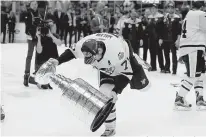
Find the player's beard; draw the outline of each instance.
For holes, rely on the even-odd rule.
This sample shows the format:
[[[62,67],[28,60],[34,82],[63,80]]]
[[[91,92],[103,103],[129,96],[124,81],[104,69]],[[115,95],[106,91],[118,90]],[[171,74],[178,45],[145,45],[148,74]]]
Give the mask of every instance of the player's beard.
[[[93,56],[89,57],[85,57],[84,59],[84,63],[87,64],[93,64],[95,60],[95,57]]]

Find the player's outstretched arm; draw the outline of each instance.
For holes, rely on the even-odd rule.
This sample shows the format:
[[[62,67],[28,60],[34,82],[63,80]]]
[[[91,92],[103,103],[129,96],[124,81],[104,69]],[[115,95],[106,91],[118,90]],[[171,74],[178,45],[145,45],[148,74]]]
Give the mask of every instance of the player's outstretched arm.
[[[82,55],[80,48],[81,50],[82,45],[87,39],[92,38],[93,38],[94,35],[90,35],[88,36],[87,36],[83,38],[76,43],[72,44],[70,49],[65,50],[65,52],[61,54],[59,58],[57,60],[59,61],[59,65],[65,62],[67,62],[73,59],[77,58],[81,58],[81,53]]]
[[[59,65],[65,62],[67,62],[75,58],[76,58],[72,51],[70,49],[66,49],[68,50],[65,50],[65,52],[61,54],[59,58],[57,59],[59,63],[57,64]]]

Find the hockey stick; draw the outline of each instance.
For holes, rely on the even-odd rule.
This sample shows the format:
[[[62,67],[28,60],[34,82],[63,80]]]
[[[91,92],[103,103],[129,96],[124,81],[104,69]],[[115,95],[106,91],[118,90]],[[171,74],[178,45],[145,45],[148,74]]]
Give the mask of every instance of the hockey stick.
[[[134,56],[137,60],[140,65],[142,65],[143,68],[149,71],[153,70],[152,69],[151,65],[149,64],[136,54]]]

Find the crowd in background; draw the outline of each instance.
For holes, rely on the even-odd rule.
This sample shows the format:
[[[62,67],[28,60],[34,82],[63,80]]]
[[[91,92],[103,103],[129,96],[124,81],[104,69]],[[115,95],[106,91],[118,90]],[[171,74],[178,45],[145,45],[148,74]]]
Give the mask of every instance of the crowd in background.
[[[82,37],[92,34],[102,32],[107,32],[120,35],[133,47],[135,53],[139,54],[140,47],[143,47],[143,54],[142,58],[146,61],[148,56],[147,53],[149,49],[151,61],[152,71],[157,71],[156,59],[158,60],[159,68],[162,73],[168,73],[177,74],[177,50],[175,43],[181,32],[181,23],[190,7],[190,3],[187,1],[162,1],[161,3],[143,4],[137,1],[89,1],[71,1],[66,4],[61,1],[55,1],[55,8],[46,3],[46,17],[45,15],[45,11],[42,12],[38,11],[39,16],[47,20],[51,20],[53,23],[51,31],[59,35],[65,46],[71,47],[72,43],[77,42]],[[1,33],[3,33],[3,43],[5,43],[6,32],[8,27],[9,41],[10,43],[14,42],[15,27],[16,19],[15,15],[11,10],[10,12],[6,11],[5,7],[2,7],[1,12]],[[20,14],[20,21],[26,21],[26,10]],[[170,61],[170,53],[172,53],[172,63]],[[172,73],[170,71],[170,65],[172,64]],[[31,9],[28,5],[27,10]]]
[[[7,42],[12,43],[14,42],[15,26],[16,22],[16,18],[15,13],[11,11],[8,14],[6,11],[6,7],[1,7],[1,33],[3,33],[3,39],[2,43],[5,43],[7,31],[8,29],[9,41]]]

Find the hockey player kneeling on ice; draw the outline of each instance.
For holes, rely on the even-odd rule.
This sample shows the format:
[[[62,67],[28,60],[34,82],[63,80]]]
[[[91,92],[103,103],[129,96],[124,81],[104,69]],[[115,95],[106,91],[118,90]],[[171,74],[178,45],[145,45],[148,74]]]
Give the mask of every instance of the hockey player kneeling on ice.
[[[201,110],[206,109],[206,100],[205,102],[203,98],[204,92],[203,94],[204,79],[205,75],[202,73],[204,73],[205,65],[204,57],[206,49],[206,17],[206,13],[200,10],[202,6],[201,1],[195,1],[197,2],[193,2],[193,9],[188,12],[184,20],[182,28],[182,32],[179,45],[179,52],[181,60],[183,61],[186,67],[187,73],[185,77],[181,82],[179,90],[177,94],[176,93],[175,105],[175,109],[180,110],[191,110],[192,105],[186,102],[185,98],[188,93],[191,89],[192,89],[193,85],[196,93],[196,105],[198,110]],[[193,21],[196,20],[198,21]]]
[[[120,37],[116,36],[112,34],[104,33],[96,33],[85,37],[72,46],[72,49],[68,49],[62,54],[60,56],[57,60],[51,59],[46,63],[52,64],[54,68],[59,64],[69,61],[75,58],[84,58],[84,63],[91,65],[99,71],[99,81],[100,91],[106,95],[113,98],[115,104],[117,100],[117,94],[121,94],[125,87],[130,83],[131,89],[135,89],[142,90],[149,86],[149,81],[142,67],[138,62],[136,58],[130,45]],[[101,135],[106,137],[115,135],[116,131],[116,109],[115,106],[106,120],[105,123],[106,128],[105,132]]]
[[[51,33],[50,29],[46,27],[42,27],[37,33],[38,33],[37,36],[38,39],[37,43],[36,54],[35,63],[37,68],[35,69],[38,70],[41,66],[43,64],[51,58],[57,59],[59,57],[57,48],[58,47],[56,46],[61,44],[61,41]],[[52,89],[52,88],[49,84],[45,85],[41,85],[36,82],[35,83],[34,77],[29,76],[29,82],[30,84],[34,84],[38,86],[39,88],[44,89]]]

